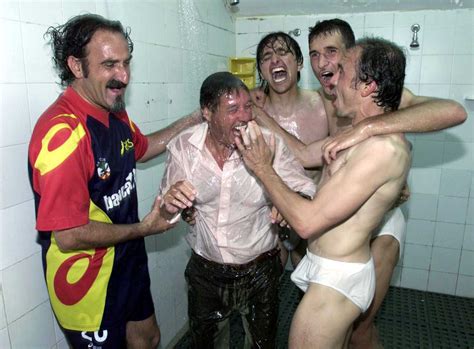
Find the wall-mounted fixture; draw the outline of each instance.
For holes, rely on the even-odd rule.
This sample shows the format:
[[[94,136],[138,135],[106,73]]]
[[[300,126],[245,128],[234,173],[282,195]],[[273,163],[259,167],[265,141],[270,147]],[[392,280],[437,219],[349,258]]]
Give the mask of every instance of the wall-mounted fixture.
[[[301,29],[297,28],[294,29],[289,31],[288,34],[293,36],[297,37],[301,35]]]
[[[414,24],[411,26],[411,30],[413,33],[412,40],[410,44],[410,48],[415,49],[419,48],[418,35],[418,33],[420,29],[421,28],[419,24]]]
[[[230,6],[235,6],[239,4],[240,2],[240,0],[230,0],[229,2]]]

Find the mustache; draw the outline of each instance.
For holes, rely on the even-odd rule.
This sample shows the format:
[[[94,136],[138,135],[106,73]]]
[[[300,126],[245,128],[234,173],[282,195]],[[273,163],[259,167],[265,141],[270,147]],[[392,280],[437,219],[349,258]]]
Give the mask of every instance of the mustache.
[[[126,88],[127,86],[128,85],[120,81],[116,80],[111,80],[107,83],[106,87],[109,88],[113,88],[115,89]]]

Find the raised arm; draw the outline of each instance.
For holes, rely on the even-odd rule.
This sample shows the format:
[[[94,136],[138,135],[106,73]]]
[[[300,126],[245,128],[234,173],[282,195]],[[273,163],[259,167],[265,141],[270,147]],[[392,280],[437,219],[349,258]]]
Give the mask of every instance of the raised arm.
[[[148,146],[147,150],[139,162],[145,162],[159,155],[164,152],[169,141],[179,133],[185,129],[192,126],[197,124],[203,121],[200,108],[190,114],[179,119],[168,126],[155,132],[151,134],[145,135],[148,139]]]
[[[429,132],[443,129],[457,125],[465,121],[467,114],[464,108],[458,103],[452,100],[420,96],[416,96],[407,89],[404,89],[399,110],[363,120],[351,129],[346,130],[324,144],[323,148],[325,160],[329,161],[335,158],[337,152],[350,147],[364,140],[371,136],[394,133],[419,132]]]
[[[381,142],[362,146],[353,152],[343,167],[334,173],[312,201],[305,200],[290,190],[272,168],[271,163],[271,152],[263,139],[259,130],[255,129],[254,135],[250,134],[252,139],[246,146],[236,142],[246,164],[262,182],[273,203],[287,221],[300,236],[304,238],[319,236],[330,228],[348,218],[366,202],[376,190],[386,183],[397,174],[400,161],[394,161],[394,152],[392,146],[387,146],[387,142]],[[371,161],[367,162],[368,157]]]

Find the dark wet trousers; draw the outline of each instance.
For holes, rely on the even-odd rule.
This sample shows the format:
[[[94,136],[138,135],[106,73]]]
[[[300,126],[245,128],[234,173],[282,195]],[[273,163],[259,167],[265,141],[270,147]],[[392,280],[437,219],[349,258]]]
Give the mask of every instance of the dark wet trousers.
[[[283,270],[279,255],[279,250],[275,248],[259,256],[251,262],[241,265],[215,263],[204,258],[193,252],[185,271],[185,275],[188,285],[188,312],[193,348],[214,348],[218,349],[229,347],[229,317],[233,311],[240,312],[246,335],[245,347],[258,348],[275,348],[275,339],[276,335],[279,301],[278,297],[279,279]]]

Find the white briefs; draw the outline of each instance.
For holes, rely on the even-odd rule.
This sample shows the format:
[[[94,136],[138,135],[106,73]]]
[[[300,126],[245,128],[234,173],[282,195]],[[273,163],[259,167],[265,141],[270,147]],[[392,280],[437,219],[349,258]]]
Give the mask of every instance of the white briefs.
[[[399,243],[399,255],[401,259],[403,253],[404,243],[406,235],[406,222],[403,214],[400,208],[396,207],[386,213],[382,221],[377,229],[375,229],[372,235],[372,240],[379,236],[390,235],[394,237]]]
[[[341,293],[351,301],[364,312],[367,310],[371,303],[375,292],[375,269],[372,256],[367,263],[351,263],[338,261],[320,257],[308,251],[291,275],[292,281],[305,293],[310,283],[320,284],[332,288]]]

